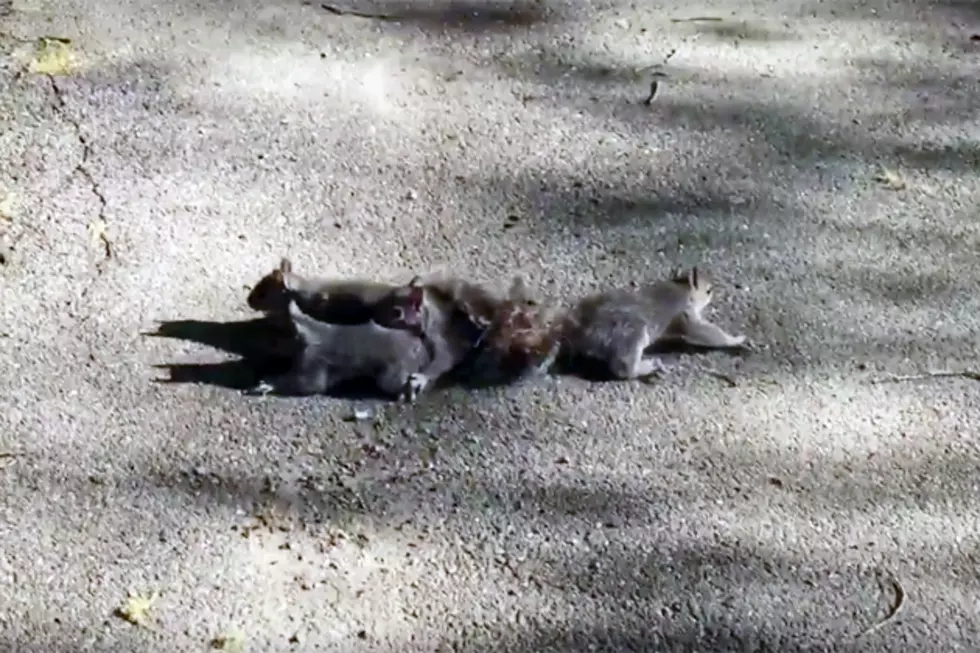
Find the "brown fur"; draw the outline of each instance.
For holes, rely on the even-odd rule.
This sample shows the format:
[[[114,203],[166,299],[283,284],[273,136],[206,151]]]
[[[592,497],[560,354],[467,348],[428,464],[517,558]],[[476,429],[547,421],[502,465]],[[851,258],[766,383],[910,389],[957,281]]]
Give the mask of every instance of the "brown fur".
[[[484,346],[488,352],[499,360],[503,368],[520,371],[534,368],[546,363],[548,359],[556,354],[561,337],[561,323],[555,310],[542,306],[529,296],[522,279],[518,277],[513,280],[507,299],[498,306],[493,320],[484,337]]]
[[[463,280],[458,278],[423,279],[416,277],[406,286],[421,291],[424,297],[423,306],[424,335],[432,346],[433,355],[431,364],[420,373],[428,378],[426,383],[434,381],[454,369],[467,358],[476,346],[483,346],[480,358],[495,367],[521,367],[535,363],[539,360],[538,350],[548,350],[548,343],[538,342],[545,337],[536,326],[539,313],[536,309],[527,311],[525,305],[533,305],[533,301],[517,296],[513,287],[509,297],[503,297],[478,283]],[[486,376],[483,367],[468,367],[469,376]],[[386,326],[401,326],[389,321]],[[482,353],[491,353],[489,361]],[[526,292],[521,281],[520,290]],[[486,352],[488,342],[492,350]]]

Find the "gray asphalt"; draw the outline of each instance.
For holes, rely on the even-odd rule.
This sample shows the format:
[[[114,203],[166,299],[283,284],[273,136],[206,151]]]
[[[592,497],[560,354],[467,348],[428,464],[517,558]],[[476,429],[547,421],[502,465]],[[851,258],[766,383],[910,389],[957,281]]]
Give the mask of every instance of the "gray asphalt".
[[[0,650],[53,653],[205,650],[213,638],[238,631],[248,651],[955,651],[980,647],[979,383],[963,376],[873,384],[874,379],[937,370],[980,371],[980,215],[980,10],[967,2],[918,2],[632,3],[363,3],[358,9],[398,15],[398,21],[340,15],[298,2],[126,2],[14,0],[12,13],[0,18],[0,254],[0,454],[0,543]],[[377,419],[352,424],[349,398],[244,398],[236,390],[251,379],[238,323],[255,317],[244,304],[248,287],[285,255],[309,272],[397,279],[440,267],[495,284],[523,271],[543,296],[561,298],[662,275],[675,265],[700,265],[719,281],[712,318],[756,343],[751,356],[686,355],[656,384],[603,383],[564,377],[485,391],[448,387],[412,406],[369,403]],[[66,76],[31,72],[33,44],[42,36],[70,38],[75,60]],[[159,594],[144,628],[113,615],[129,594]],[[664,74],[652,104],[643,105],[655,63]],[[671,22],[701,15],[721,21]],[[708,372],[734,376],[733,388]]]

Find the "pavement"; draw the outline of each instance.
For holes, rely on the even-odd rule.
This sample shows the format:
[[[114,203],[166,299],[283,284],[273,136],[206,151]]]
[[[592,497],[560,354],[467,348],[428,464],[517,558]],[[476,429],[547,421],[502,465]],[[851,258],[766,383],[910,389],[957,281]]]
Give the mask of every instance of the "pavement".
[[[616,1],[351,3],[372,19],[295,2],[15,0],[0,18],[0,454],[0,651],[54,653],[203,650],[388,652],[755,651],[958,651],[980,647],[980,383],[967,376],[896,379],[929,371],[980,372],[980,9],[965,1],[626,3]],[[284,255],[309,272],[394,280],[442,267],[494,284],[523,272],[543,296],[564,299],[597,289],[661,276],[673,266],[698,264],[718,281],[711,317],[756,343],[752,355],[683,354],[659,383],[596,383],[565,377],[481,390],[447,387],[411,406],[335,398],[247,398],[248,288]],[[350,421],[363,404],[372,418]]]

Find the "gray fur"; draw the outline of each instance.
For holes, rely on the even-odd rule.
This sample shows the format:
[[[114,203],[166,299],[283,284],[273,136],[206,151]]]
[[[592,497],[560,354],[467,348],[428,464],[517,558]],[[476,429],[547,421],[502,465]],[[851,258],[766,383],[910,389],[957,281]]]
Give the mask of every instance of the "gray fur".
[[[268,380],[263,380],[246,394],[266,394],[274,391],[279,394],[304,395],[325,393],[338,383],[358,378],[371,378],[384,393],[399,397],[406,395],[412,400],[416,391],[411,384],[412,375],[430,363],[430,356],[424,341],[410,331],[384,328],[371,321],[357,325],[343,325],[320,321],[303,312],[295,300],[290,300],[288,312],[303,346],[288,372]]]
[[[691,346],[716,349],[736,348],[745,346],[746,337],[741,335],[731,335],[720,327],[706,320],[699,314],[693,311],[689,311],[680,314],[671,323],[658,341],[675,341]]]
[[[711,285],[698,279],[697,269],[693,268],[686,276],[676,275],[673,279],[657,282],[635,291],[615,290],[587,297],[574,308],[567,323],[564,346],[569,356],[603,362],[613,377],[620,379],[642,378],[667,369],[658,357],[646,355],[645,351],[659,340],[678,340],[687,344],[715,348],[737,347],[745,342],[744,336],[732,336],[700,315],[711,299]]]
[[[422,392],[461,363],[474,346],[460,334],[460,326],[454,312],[456,298],[449,294],[440,297],[431,287],[426,287],[422,308],[422,331],[426,336],[431,356],[427,363],[419,370],[412,374],[409,383],[413,392]]]

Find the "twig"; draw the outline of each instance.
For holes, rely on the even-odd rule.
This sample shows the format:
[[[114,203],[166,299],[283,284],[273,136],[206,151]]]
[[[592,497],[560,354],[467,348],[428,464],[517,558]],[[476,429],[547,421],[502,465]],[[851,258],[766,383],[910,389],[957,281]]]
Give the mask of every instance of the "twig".
[[[0,452],[0,460],[7,459],[11,459],[22,456],[22,454],[14,452]]]
[[[652,102],[655,96],[659,86],[658,82],[655,80],[653,80],[650,85],[650,92],[647,98],[642,103],[649,106]]]
[[[342,16],[346,15],[363,18],[382,20],[398,20],[397,16],[385,14],[365,12],[361,12],[356,10],[343,8],[332,4],[320,3],[320,8],[336,15]]]
[[[891,584],[895,592],[895,601],[888,613],[883,619],[863,631],[854,639],[859,639],[878,630],[895,619],[904,606],[906,598],[906,593],[903,587],[895,575],[889,573]]]
[[[672,18],[671,21],[673,23],[692,22],[722,22],[724,18],[712,16],[696,16],[698,17],[682,18]]]
[[[714,370],[708,369],[710,370],[705,370],[705,373],[726,383],[730,387],[734,388],[737,387],[737,380],[733,377],[724,373]]]
[[[909,375],[893,375],[870,380],[871,384],[877,384],[923,380],[938,378],[950,378],[955,377],[968,379],[976,381],[980,381],[980,373],[970,370],[962,371],[930,371],[922,373]]]
[[[699,37],[700,33],[686,38],[677,46],[671,49],[666,55],[661,62],[644,67],[636,71],[637,74],[641,75],[650,71],[654,79],[650,83],[650,91],[648,95],[641,103],[647,106],[651,105],[659,89],[659,83],[657,78],[666,78],[667,74],[662,69],[668,65],[670,61],[678,51],[679,47],[686,45]]]
[[[654,73],[655,79],[652,80],[650,86],[650,92],[647,98],[642,103],[648,106],[651,104],[659,88],[659,83],[655,77],[666,77],[666,75],[662,73]]]

